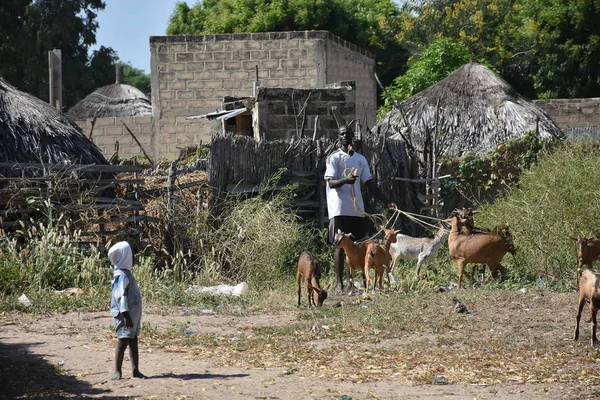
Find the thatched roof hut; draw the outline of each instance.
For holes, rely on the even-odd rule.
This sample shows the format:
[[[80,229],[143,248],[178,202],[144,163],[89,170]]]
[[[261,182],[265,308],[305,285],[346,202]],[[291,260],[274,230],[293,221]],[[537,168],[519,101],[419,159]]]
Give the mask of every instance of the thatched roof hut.
[[[470,152],[482,155],[508,139],[522,137],[525,132],[537,131],[542,138],[553,137],[562,138],[563,134],[557,124],[548,117],[541,109],[518,94],[509,84],[488,68],[477,63],[468,63],[459,68],[444,79],[399,104],[407,121],[403,120],[400,110],[394,109],[377,122],[373,130],[396,139],[409,141],[414,150],[421,158],[434,137],[438,136],[436,154],[443,154],[454,157]]]
[[[64,164],[108,164],[101,152],[90,140],[85,137],[78,126],[49,104],[33,96],[18,90],[0,77],[0,162]]]
[[[126,117],[152,115],[152,107],[151,102],[146,95],[136,88],[123,83],[123,66],[116,66],[116,83],[111,85],[105,86],[98,89],[73,106],[67,113],[68,117],[75,121],[82,121],[89,118],[116,117]]]

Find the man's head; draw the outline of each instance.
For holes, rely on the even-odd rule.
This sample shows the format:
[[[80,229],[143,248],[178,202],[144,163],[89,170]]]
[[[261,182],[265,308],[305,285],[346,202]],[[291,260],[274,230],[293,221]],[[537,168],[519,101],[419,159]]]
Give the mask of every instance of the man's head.
[[[353,131],[349,126],[343,125],[339,127],[339,138],[341,145],[345,147],[346,148],[353,143],[354,136],[354,132]]]

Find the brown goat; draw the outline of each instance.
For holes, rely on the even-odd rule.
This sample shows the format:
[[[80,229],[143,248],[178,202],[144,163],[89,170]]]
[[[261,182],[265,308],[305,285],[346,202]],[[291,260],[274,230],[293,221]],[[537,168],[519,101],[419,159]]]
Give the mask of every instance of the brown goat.
[[[590,270],[594,261],[600,259],[600,238],[586,238],[578,237],[575,239],[577,248],[578,270],[578,277],[582,274],[583,268],[585,264]]]
[[[345,234],[340,230],[338,230],[335,236],[332,246],[335,248],[340,248],[344,250],[348,267],[347,286],[348,290],[352,291],[355,272],[359,270],[364,272],[364,264],[368,245],[371,243],[376,243],[372,240],[367,240],[359,242],[355,242],[351,240],[352,234]],[[363,275],[363,283],[366,287],[367,282],[366,281],[367,275]]]
[[[321,263],[313,254],[307,251],[301,253],[298,261],[297,274],[297,281],[298,307],[301,303],[301,280],[304,276],[306,289],[308,300],[308,305],[309,309],[313,305],[321,307],[327,296],[327,287],[321,287],[319,281],[321,273]]]
[[[364,274],[366,278],[365,293],[367,293],[370,286],[370,279],[369,272],[370,268],[375,269],[375,279],[373,287],[375,289],[378,281],[380,291],[383,291],[383,273],[385,270],[389,282],[391,282],[390,275],[390,271],[392,267],[392,258],[390,254],[390,249],[391,243],[396,241],[396,236],[400,232],[392,229],[384,229],[385,235],[383,242],[383,244],[372,243],[368,244],[365,257],[364,268]]]
[[[461,288],[463,274],[466,273],[465,269],[468,263],[485,263],[489,268],[493,277],[497,277],[503,272],[503,268],[500,262],[507,252],[507,247],[503,237],[497,234],[489,233],[483,233],[471,235],[462,234],[461,232],[465,219],[456,214],[451,217],[452,227],[448,239],[449,253],[451,258],[457,262],[458,266],[458,288]]]
[[[492,229],[486,228],[479,228],[475,227],[473,215],[477,213],[477,211],[470,208],[463,208],[460,216],[463,220],[463,227],[466,234],[490,233],[500,235],[504,239],[507,250],[510,253],[514,256],[516,254],[516,250],[510,229],[507,225],[498,225]]]
[[[596,331],[597,333],[597,314],[600,307],[600,274],[591,269],[585,269],[581,275],[579,286],[579,294],[578,307],[576,317],[576,326],[574,334],[574,340],[577,341],[579,337],[579,327],[581,314],[585,303],[589,303],[591,315],[591,345],[595,346],[598,341]]]

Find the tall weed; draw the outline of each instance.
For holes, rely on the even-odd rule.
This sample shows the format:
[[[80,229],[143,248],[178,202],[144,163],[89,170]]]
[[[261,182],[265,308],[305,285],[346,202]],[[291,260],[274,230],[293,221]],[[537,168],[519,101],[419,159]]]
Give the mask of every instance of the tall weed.
[[[196,244],[204,249],[202,260],[201,273],[206,277],[225,279],[231,282],[247,281],[252,287],[265,289],[293,275],[298,254],[315,241],[316,233],[300,221],[296,215],[288,210],[292,192],[285,190],[271,196],[260,196],[247,199],[236,197],[229,198],[221,219],[210,229],[196,232]]]
[[[23,226],[19,234],[19,239],[4,234],[0,235],[0,287],[5,294],[16,293],[20,291],[53,289],[60,290],[71,287],[92,287],[106,283],[110,276],[110,269],[97,248],[93,245],[80,245],[80,231],[76,229],[71,229],[70,221],[61,215],[53,223],[46,221],[31,224],[27,227]]]
[[[576,235],[595,236],[600,234],[600,198],[598,189],[600,185],[600,154],[597,147],[586,141],[578,141],[542,158],[535,166],[521,175],[520,183],[493,204],[483,204],[479,207],[481,212],[477,217],[477,226],[492,226],[498,224],[508,224],[513,234],[518,253],[514,258],[509,255],[505,256],[504,264],[509,265],[509,277],[508,284],[539,284],[559,288],[567,288],[576,282],[576,252],[573,239]]]

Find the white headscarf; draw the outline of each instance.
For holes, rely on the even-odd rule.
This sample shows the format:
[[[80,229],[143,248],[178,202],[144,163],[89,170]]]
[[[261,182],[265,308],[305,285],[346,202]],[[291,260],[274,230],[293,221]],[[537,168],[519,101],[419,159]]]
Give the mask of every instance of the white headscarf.
[[[131,270],[133,265],[133,257],[132,250],[129,244],[125,241],[121,241],[111,246],[108,252],[108,257],[115,269]]]

